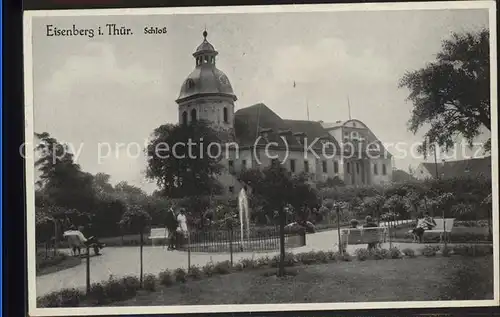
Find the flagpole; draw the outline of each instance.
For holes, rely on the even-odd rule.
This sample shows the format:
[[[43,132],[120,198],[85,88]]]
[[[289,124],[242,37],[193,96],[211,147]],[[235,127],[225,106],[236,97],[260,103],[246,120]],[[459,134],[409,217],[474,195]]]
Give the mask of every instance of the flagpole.
[[[307,117],[308,122],[310,119],[309,111],[309,107],[308,98],[306,94],[306,101]]]
[[[351,110],[349,96],[347,95],[348,111],[348,115],[350,121],[351,119]]]

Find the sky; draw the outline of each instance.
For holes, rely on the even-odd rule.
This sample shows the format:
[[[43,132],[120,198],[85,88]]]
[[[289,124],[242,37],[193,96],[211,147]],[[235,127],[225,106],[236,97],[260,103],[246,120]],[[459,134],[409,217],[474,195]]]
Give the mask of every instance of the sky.
[[[60,141],[69,143],[82,169],[91,173],[103,172],[111,175],[111,183],[126,181],[149,192],[157,187],[144,178],[146,162],[140,149],[156,127],[166,123],[177,123],[178,115],[176,102],[182,82],[194,68],[195,62],[191,54],[203,40],[202,33],[206,26],[209,40],[218,52],[217,67],[226,73],[238,98],[235,110],[263,102],[284,119],[307,119],[306,103],[309,105],[310,120],[330,122],[349,119],[348,100],[351,106],[351,117],[363,121],[381,141],[388,144],[403,142],[410,144],[421,141],[424,130],[414,135],[406,129],[412,106],[406,99],[408,91],[397,86],[405,72],[421,68],[434,60],[443,40],[449,38],[452,32],[472,31],[488,26],[488,10],[448,10],[273,13],[124,16],[34,17],[32,35],[34,132],[48,132]],[[63,28],[96,28],[111,23],[131,29],[134,34],[129,36],[61,37],[47,36],[47,25]],[[407,170],[410,165],[415,168],[424,158],[414,156],[398,157],[394,161],[396,168]],[[144,35],[143,30],[147,26],[167,27],[167,34]],[[478,153],[474,148],[467,155]]]

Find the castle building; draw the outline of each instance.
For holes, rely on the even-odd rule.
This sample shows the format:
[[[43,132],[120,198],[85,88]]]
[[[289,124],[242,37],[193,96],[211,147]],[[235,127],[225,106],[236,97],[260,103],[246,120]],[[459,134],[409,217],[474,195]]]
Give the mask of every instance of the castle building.
[[[363,185],[387,183],[392,179],[391,155],[377,138],[363,122],[353,119],[331,123],[316,121],[283,119],[268,107],[262,103],[235,110],[236,96],[227,76],[216,67],[217,50],[207,40],[208,33],[204,30],[202,42],[193,54],[195,65],[194,69],[183,82],[177,102],[178,106],[180,124],[189,124],[194,121],[203,120],[209,123],[219,134],[222,140],[229,142],[220,163],[225,167],[219,179],[227,195],[236,195],[243,185],[237,179],[237,174],[246,169],[267,167],[274,162],[279,162],[293,174],[306,173],[311,184],[337,178],[350,185]]]

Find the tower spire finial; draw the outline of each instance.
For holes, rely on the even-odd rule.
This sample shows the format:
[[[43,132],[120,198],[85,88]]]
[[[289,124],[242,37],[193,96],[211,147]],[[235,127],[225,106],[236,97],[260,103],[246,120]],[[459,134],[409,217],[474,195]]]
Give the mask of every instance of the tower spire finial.
[[[205,40],[206,40],[208,33],[207,34],[206,24],[204,29],[203,36]]]

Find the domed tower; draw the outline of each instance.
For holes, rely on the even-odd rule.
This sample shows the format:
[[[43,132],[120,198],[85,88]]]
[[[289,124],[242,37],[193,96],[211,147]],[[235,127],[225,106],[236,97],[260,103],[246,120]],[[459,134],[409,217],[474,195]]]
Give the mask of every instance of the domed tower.
[[[211,123],[214,128],[221,130],[233,130],[234,107],[234,103],[237,99],[234,93],[231,85],[227,77],[223,72],[216,68],[216,57],[218,53],[214,48],[207,40],[207,31],[205,30],[203,34],[204,39],[193,54],[195,61],[195,68],[183,83],[181,89],[178,99],[176,101],[179,107],[179,123],[184,124],[188,124],[196,120],[205,120]]]

